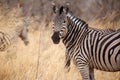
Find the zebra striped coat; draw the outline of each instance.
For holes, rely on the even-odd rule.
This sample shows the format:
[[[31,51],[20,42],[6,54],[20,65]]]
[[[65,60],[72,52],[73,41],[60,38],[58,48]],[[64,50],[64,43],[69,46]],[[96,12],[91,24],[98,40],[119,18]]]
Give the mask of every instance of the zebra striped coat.
[[[3,33],[5,32],[0,31],[0,51],[4,51],[7,50],[8,47],[15,41],[17,41],[15,40],[19,37],[23,40],[25,45],[27,45],[29,42],[27,34],[28,29],[27,26],[28,26],[26,22],[23,20],[23,21],[19,23],[16,29],[8,33]]]
[[[82,20],[74,16],[69,9],[67,4],[59,7],[61,8],[57,8],[54,3],[53,6],[53,10],[55,14],[55,15],[53,23],[53,30],[54,32],[52,36],[52,39],[55,44],[59,44],[61,38],[63,42],[66,47],[66,65],[64,66],[69,67],[70,65],[70,60],[73,59],[74,63],[78,68],[80,71],[83,80],[95,80],[94,77],[94,68],[105,71],[116,72],[116,71],[120,71],[120,30],[112,30],[110,29],[102,30],[91,28]]]

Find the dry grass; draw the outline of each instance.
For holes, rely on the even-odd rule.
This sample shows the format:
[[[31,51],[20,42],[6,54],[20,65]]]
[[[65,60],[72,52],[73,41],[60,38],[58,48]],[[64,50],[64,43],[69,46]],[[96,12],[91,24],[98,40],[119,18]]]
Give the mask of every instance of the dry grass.
[[[0,80],[36,80],[36,76],[37,66],[38,54],[39,56],[39,63],[37,80],[81,80],[81,78],[80,74],[78,70],[74,65],[72,62],[71,66],[70,71],[69,73],[65,72],[64,66],[65,54],[65,49],[62,43],[61,43],[58,45],[53,44],[51,38],[51,28],[45,29],[44,24],[44,23],[38,26],[37,23],[34,22],[34,23],[30,25],[30,26],[34,27],[30,29],[29,36],[30,44],[27,46],[26,47],[20,39],[17,40],[19,41],[12,46],[6,51],[4,52],[0,52]],[[95,74],[96,80],[120,80],[120,74],[119,72],[115,73],[106,72],[95,70]],[[40,30],[36,31],[33,30],[40,26]],[[1,23],[0,25],[1,27]],[[9,23],[8,25],[10,25]]]

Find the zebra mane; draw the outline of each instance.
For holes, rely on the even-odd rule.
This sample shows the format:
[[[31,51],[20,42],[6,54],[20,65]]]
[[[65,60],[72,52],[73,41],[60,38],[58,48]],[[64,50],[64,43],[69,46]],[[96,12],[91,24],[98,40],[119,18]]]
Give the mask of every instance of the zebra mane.
[[[68,18],[70,19],[76,24],[78,22],[82,23],[83,25],[86,24],[88,25],[85,21],[81,19],[76,17],[76,16],[73,15],[71,11],[69,11],[67,15]],[[77,25],[79,25],[78,23]],[[75,21],[76,22],[74,22],[74,21]]]

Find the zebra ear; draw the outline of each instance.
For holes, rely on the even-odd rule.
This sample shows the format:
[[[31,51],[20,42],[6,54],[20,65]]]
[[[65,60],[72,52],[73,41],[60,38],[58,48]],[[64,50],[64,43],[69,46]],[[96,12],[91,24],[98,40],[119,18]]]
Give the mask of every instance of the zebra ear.
[[[64,13],[65,11],[66,15],[69,11],[69,7],[70,3],[67,2],[64,7],[63,10]]]
[[[66,6],[69,7],[70,5],[69,1],[68,3],[67,1]]]
[[[52,9],[54,13],[56,13],[58,9],[55,4],[56,3],[52,3]]]
[[[69,12],[69,8],[68,7],[64,7],[66,8],[63,8],[63,12],[67,14]]]

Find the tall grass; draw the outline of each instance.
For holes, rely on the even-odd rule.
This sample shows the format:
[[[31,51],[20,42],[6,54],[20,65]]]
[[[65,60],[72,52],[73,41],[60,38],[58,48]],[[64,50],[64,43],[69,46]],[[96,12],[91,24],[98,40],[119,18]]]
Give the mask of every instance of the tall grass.
[[[39,80],[81,80],[81,76],[78,70],[72,61],[72,63],[70,67],[70,72],[66,72],[66,71],[64,68],[65,52],[65,48],[63,44],[61,43],[58,45],[53,44],[51,38],[52,31],[51,26],[47,28],[45,28],[45,24],[44,22],[40,24],[36,22],[34,22],[28,26],[30,27],[29,36],[30,44],[27,46],[26,47],[20,39],[14,44],[6,51],[4,52],[0,52],[0,80]],[[120,72],[112,73],[114,72],[105,72],[97,70],[95,70],[95,76],[96,80],[120,80]],[[0,20],[2,20],[0,23],[0,30],[6,25],[11,26],[15,26],[8,22],[7,24],[6,20],[7,19],[4,15],[4,17],[1,17]],[[39,65],[37,65],[38,59],[38,55],[39,57]],[[13,19],[13,17],[9,18],[12,19]],[[37,73],[37,77],[36,79],[36,75]],[[7,27],[6,30],[8,31]],[[98,26],[96,25],[95,25],[96,27]],[[34,30],[37,29],[37,31]],[[38,66],[38,70],[37,68]]]
[[[24,46],[24,45],[21,40],[17,40],[19,41],[13,46],[11,46],[11,48],[5,52],[0,53],[0,80],[36,80],[37,65],[38,55],[40,56],[39,59],[39,63],[37,80],[81,80],[81,77],[79,72],[75,65],[72,63],[70,67],[70,72],[67,73],[65,69],[64,68],[65,53],[65,49],[62,43],[61,43],[58,45],[53,44],[51,38],[51,33],[52,35],[51,29],[46,29],[42,27],[39,28],[41,29],[37,31],[33,31],[32,28],[29,33],[30,44],[28,46]],[[105,72],[97,70],[95,70],[95,76],[96,80],[120,80],[120,74],[119,72],[115,73]],[[40,26],[44,26],[44,22],[42,25],[38,25]],[[39,49],[40,47],[40,51],[39,53]]]

